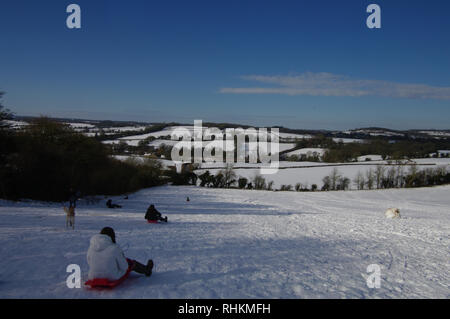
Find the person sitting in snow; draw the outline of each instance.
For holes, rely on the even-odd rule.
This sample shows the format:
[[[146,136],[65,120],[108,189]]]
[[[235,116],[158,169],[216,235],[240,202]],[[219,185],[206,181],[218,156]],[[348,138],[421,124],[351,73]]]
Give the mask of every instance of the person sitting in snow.
[[[132,271],[148,276],[152,275],[153,261],[149,259],[146,266],[134,260],[129,259],[125,257],[123,252],[120,247],[116,244],[116,239],[114,230],[109,227],[104,227],[99,234],[93,236],[90,241],[90,246],[87,253],[87,259],[89,266],[89,272],[88,276],[89,280],[100,278],[104,278],[112,281],[120,279],[125,274],[130,267]]]
[[[146,219],[149,221],[162,221],[167,222],[167,216],[163,218],[160,212],[157,210],[156,209],[152,203],[147,210],[147,211],[145,215],[145,219]]]
[[[106,206],[109,208],[113,209],[114,208],[121,208],[123,207],[117,204],[113,204],[111,199],[108,199],[107,203],[106,201]]]

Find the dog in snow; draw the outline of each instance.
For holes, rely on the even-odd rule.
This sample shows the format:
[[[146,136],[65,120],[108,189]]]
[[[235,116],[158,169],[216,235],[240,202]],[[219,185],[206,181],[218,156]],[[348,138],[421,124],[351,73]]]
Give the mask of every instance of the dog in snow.
[[[71,227],[74,229],[75,219],[75,208],[73,207],[64,207],[64,210],[66,214],[66,228]]]
[[[397,208],[390,208],[385,211],[385,217],[388,218],[392,219],[395,218],[401,218],[400,214],[400,210]]]

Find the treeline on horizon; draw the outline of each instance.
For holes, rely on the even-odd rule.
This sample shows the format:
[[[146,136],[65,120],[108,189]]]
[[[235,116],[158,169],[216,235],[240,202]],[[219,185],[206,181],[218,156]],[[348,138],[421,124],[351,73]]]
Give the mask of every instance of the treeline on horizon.
[[[141,163],[122,162],[111,157],[109,149],[99,141],[76,132],[67,125],[42,117],[32,121],[30,125],[19,131],[15,132],[7,129],[2,125],[0,132],[0,198],[15,200],[24,199],[30,199],[50,201],[67,201],[70,190],[79,191],[82,196],[91,195],[118,195],[157,185],[164,183],[164,176],[162,166],[158,161],[150,159]],[[1,110],[0,124],[10,115],[7,111]]]
[[[326,150],[320,160],[329,163],[338,163],[353,162],[360,156],[371,154],[381,155],[384,160],[395,160],[417,158],[425,158],[430,157],[430,154],[434,153],[438,150],[450,150],[450,139],[437,139],[415,140],[397,140],[392,142],[386,139],[372,139],[361,142],[348,143],[336,142],[330,137],[322,135],[318,135],[308,139],[302,139],[296,143],[296,149],[307,148],[324,148]]]
[[[349,190],[352,184],[354,185],[357,190],[363,190],[399,188],[408,188],[427,187],[450,184],[450,173],[445,166],[440,166],[419,170],[416,164],[410,165],[406,165],[399,161],[397,163],[389,166],[377,165],[375,170],[370,169],[364,173],[359,170],[353,180],[341,174],[337,168],[334,168],[330,174],[323,177],[321,188],[316,184],[304,184],[299,182],[294,185],[290,184],[283,184],[277,189],[274,188],[274,181],[270,181],[258,174],[249,179],[242,176],[238,176],[231,165],[218,171],[213,175],[208,169],[198,176],[192,172],[193,168],[187,165],[185,170],[179,174],[175,174],[177,178],[177,184],[173,178],[174,185],[197,185],[201,187],[216,188],[233,188],[253,190],[282,191],[311,192],[320,191],[342,191]],[[199,185],[196,180],[200,181]]]

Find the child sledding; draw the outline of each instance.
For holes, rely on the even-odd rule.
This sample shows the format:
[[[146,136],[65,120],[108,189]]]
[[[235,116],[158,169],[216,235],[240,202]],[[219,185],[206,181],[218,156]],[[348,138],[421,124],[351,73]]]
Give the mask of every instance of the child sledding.
[[[166,217],[162,217],[161,213],[157,210],[156,209],[153,204],[148,207],[148,208],[145,215],[145,219],[149,222],[147,223],[156,223],[159,221],[166,222],[166,224],[168,220],[166,215]]]
[[[146,266],[135,260],[132,260],[125,257],[123,252],[120,247],[116,244],[114,229],[106,227],[101,230],[100,234],[94,235],[90,241],[90,246],[87,253],[87,259],[89,267],[88,281],[84,284],[95,288],[96,287],[100,287],[111,288],[116,286],[125,280],[131,271],[143,274],[148,277],[152,275],[153,261],[149,259]]]

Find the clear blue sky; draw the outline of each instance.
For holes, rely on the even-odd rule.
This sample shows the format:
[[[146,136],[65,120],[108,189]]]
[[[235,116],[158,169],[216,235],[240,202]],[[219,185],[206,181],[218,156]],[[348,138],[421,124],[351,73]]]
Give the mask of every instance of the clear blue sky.
[[[194,119],[219,122],[233,122],[258,126],[282,125],[293,128],[343,129],[370,126],[379,126],[402,129],[415,128],[450,128],[450,0],[371,0],[288,1],[240,0],[215,1],[185,0],[181,1],[45,0],[2,0],[0,4],[0,90],[6,92],[4,104],[18,115],[43,115],[95,119],[138,120],[155,122],[166,121],[193,123]],[[66,7],[71,3],[79,4],[82,11],[82,30],[71,30],[66,27]],[[382,29],[366,28],[366,6],[374,2],[381,6]]]

